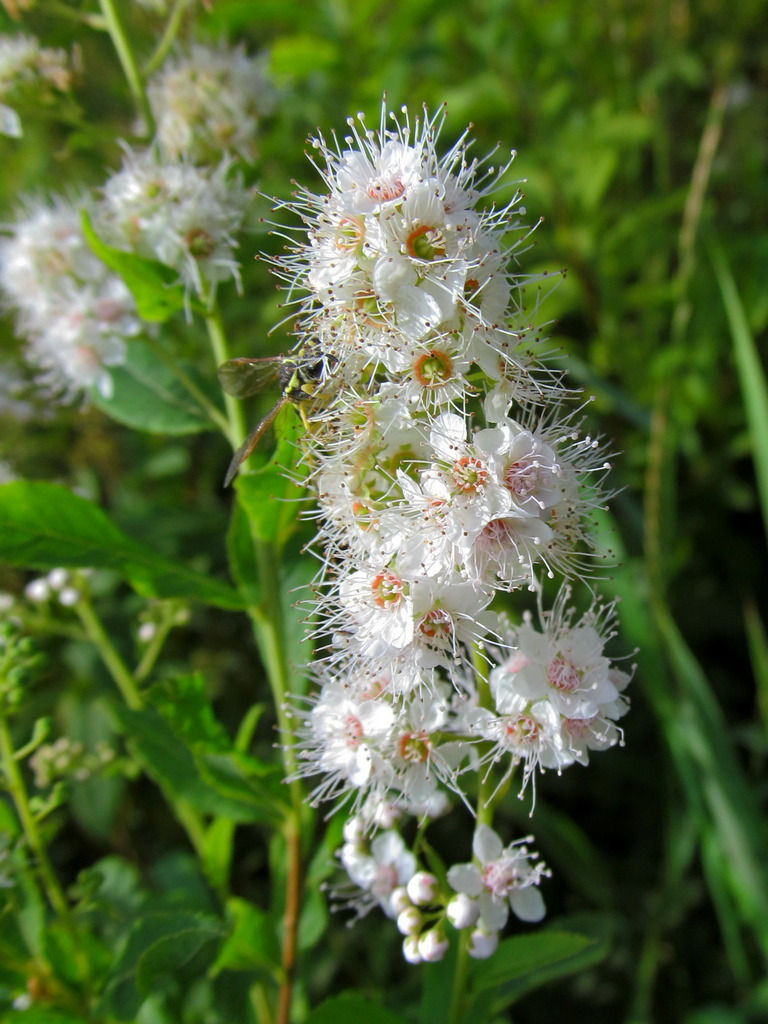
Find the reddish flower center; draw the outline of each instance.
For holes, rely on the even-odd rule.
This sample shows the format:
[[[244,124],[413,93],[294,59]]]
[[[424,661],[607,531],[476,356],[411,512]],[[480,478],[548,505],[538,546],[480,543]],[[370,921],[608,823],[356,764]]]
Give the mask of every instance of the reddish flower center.
[[[508,739],[515,744],[532,744],[536,742],[538,738],[540,729],[539,723],[529,715],[520,715],[515,718],[509,718],[505,726],[505,732]]]
[[[429,640],[444,640],[451,638],[453,630],[453,624],[449,615],[441,609],[432,609],[424,616],[419,624],[418,628],[421,634]]]
[[[413,733],[407,732],[400,736],[398,743],[398,751],[402,759],[413,764],[420,763],[426,761],[430,752],[430,743],[428,735],[424,732],[417,732]]]
[[[440,232],[433,228],[423,225],[413,230],[406,238],[406,250],[412,258],[423,260],[431,260],[445,255],[445,250]]]
[[[536,487],[538,482],[538,467],[527,460],[520,460],[508,465],[504,473],[503,481],[508,490],[518,497],[524,498],[530,495]]]
[[[348,715],[345,720],[343,732],[347,746],[353,748],[358,746],[363,736],[363,728],[359,719],[353,715]]]
[[[563,692],[570,692],[578,688],[581,679],[581,675],[578,669],[561,655],[557,655],[549,664],[547,672],[548,679],[552,687]]]
[[[465,456],[456,461],[453,466],[452,473],[457,489],[464,494],[477,494],[487,482],[489,475],[487,468],[479,458]]]
[[[371,182],[367,189],[367,193],[371,199],[381,202],[387,202],[398,198],[404,194],[405,190],[404,184],[398,179],[389,179],[379,178]]]
[[[453,372],[453,365],[449,355],[439,350],[433,350],[419,357],[414,364],[413,371],[414,379],[423,387],[439,387],[451,379]]]
[[[394,607],[400,600],[402,596],[403,586],[402,582],[393,574],[387,571],[383,571],[376,576],[371,585],[371,588],[375,602],[379,607],[384,608]]]

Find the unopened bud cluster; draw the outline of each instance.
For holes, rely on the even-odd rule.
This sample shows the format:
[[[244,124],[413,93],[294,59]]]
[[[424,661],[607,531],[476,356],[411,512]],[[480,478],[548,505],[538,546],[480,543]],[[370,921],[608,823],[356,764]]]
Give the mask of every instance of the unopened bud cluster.
[[[576,398],[536,356],[540,340],[525,308],[525,288],[539,280],[518,274],[515,263],[529,236],[519,191],[501,207],[492,201],[509,169],[471,158],[466,134],[441,157],[435,149],[444,114],[412,120],[383,113],[378,131],[352,118],[347,139],[314,140],[325,193],[300,192],[287,207],[300,215],[308,234],[274,263],[298,308],[298,354],[325,366],[312,409],[304,456],[319,498],[318,542],[322,547],[315,694],[294,711],[301,775],[315,780],[313,796],[351,809],[340,857],[358,894],[350,900],[361,912],[378,903],[404,933],[407,960],[436,960],[444,954],[447,926],[468,931],[473,956],[490,956],[510,910],[524,921],[538,920],[545,912],[538,885],[546,870],[525,842],[506,845],[486,823],[475,827],[472,863],[448,866],[441,877],[425,871],[399,831],[410,815],[423,822],[446,812],[457,797],[469,807],[492,800],[519,764],[524,784],[536,768],[562,769],[618,742],[629,675],[613,666],[603,650],[613,631],[614,607],[595,604],[580,617],[569,605],[570,587],[564,584],[550,611],[543,608],[543,579],[594,577],[597,557],[589,542],[590,514],[607,500],[602,481],[610,466],[600,443],[582,430]],[[534,593],[538,611],[515,626],[507,616],[504,595],[520,590]]]

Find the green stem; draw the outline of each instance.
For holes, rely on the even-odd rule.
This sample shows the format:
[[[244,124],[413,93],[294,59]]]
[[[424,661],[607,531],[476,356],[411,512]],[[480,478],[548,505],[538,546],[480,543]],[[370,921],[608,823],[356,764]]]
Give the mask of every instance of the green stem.
[[[154,132],[154,120],[151,112],[144,82],[136,61],[115,0],[99,0],[102,14],[128,83],[131,92],[144,122],[146,135],[151,136]]]
[[[468,974],[469,958],[468,948],[470,936],[462,932],[458,936],[458,949],[455,967],[450,1010],[447,1024],[460,1024],[464,1019],[466,1004],[466,991]]]
[[[260,605],[251,609],[254,628],[272,692],[278,721],[284,770],[289,781],[290,809],[286,816],[283,828],[287,855],[285,902],[283,920],[281,962],[283,980],[279,991],[276,1024],[290,1024],[298,944],[298,930],[302,883],[301,829],[302,821],[303,793],[296,771],[297,765],[291,721],[285,706],[290,676],[282,613],[282,596],[275,548],[254,537],[254,545],[258,564],[262,598]]]
[[[210,306],[205,318],[210,343],[215,362],[218,367],[230,358],[228,345],[218,306],[213,302]],[[224,393],[225,406],[229,427],[227,434],[234,450],[237,449],[245,439],[247,432],[245,420],[240,402],[231,395]]]
[[[105,19],[98,15],[75,10],[67,4],[53,0],[50,0],[44,5],[45,13],[51,15],[68,19],[100,31],[108,31],[108,26]]]
[[[97,649],[113,680],[122,694],[127,706],[133,710],[140,710],[144,703],[135,681],[134,677],[112,643],[93,607],[87,599],[82,599],[74,606],[88,637]]]
[[[48,858],[45,844],[39,831],[37,822],[31,810],[20,767],[14,755],[14,750],[9,728],[5,716],[0,708],[0,756],[7,787],[14,804],[28,844],[33,855],[35,866],[43,888],[52,907],[65,923],[70,931],[75,934],[75,929],[69,905]]]
[[[496,787],[491,764],[487,767],[480,770],[479,775],[477,809],[477,824],[484,824],[491,827],[493,818],[493,810],[498,798],[493,796]],[[494,703],[488,680],[489,665],[476,643],[472,649],[472,660],[478,692],[478,703],[481,708],[494,709]]]
[[[141,710],[144,705],[144,700],[136,684],[135,678],[113,645],[100,620],[93,608],[87,600],[83,599],[75,607],[88,637],[96,647],[128,707],[132,710]],[[203,862],[205,864],[205,827],[196,809],[186,799],[169,800],[178,819],[185,829],[190,841]]]
[[[154,73],[162,63],[178,35],[184,13],[189,6],[191,0],[176,0],[168,18],[163,34],[153,54],[145,64],[143,70],[146,77]]]
[[[154,634],[148,643],[134,673],[134,679],[137,684],[145,681],[151,672],[169,633],[175,624],[179,606],[176,602],[172,602],[163,609],[163,619],[157,626]]]
[[[177,360],[170,357],[163,349],[161,345],[151,343],[154,352],[211,420],[222,432],[232,442],[230,422],[179,364]]]

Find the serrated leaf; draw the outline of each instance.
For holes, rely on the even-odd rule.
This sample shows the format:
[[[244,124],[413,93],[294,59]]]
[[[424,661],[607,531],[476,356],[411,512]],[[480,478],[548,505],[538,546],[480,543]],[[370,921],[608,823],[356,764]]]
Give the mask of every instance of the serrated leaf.
[[[147,322],[165,322],[185,307],[185,290],[176,271],[162,263],[107,245],[97,235],[86,211],[82,211],[81,220],[83,234],[92,252],[122,279],[134,298],[139,316]]]
[[[211,421],[201,407],[192,397],[174,373],[155,353],[150,345],[140,340],[130,340],[127,345],[125,362],[121,365],[111,368],[112,393],[107,399],[94,388],[91,396],[94,404],[113,419],[135,429],[169,435],[181,436],[211,428]],[[193,373],[189,368],[183,367],[186,374]],[[202,388],[205,383],[196,381]]]
[[[141,1003],[161,974],[182,970],[204,946],[221,938],[225,929],[217,919],[206,915],[184,912],[161,912],[148,913],[134,924],[125,946],[114,966],[106,987],[105,999],[110,1013],[121,1020],[133,1020]]]
[[[196,745],[206,749],[222,751],[230,748],[231,744],[225,730],[216,717],[208,695],[205,677],[199,672],[162,681],[152,687],[148,694],[149,701],[170,725],[176,734],[191,746]]]
[[[211,970],[213,977],[223,970],[247,970],[262,969],[274,974],[279,969],[280,953],[275,924],[265,912],[247,901],[237,897],[231,897],[227,903],[227,916],[232,930],[221,946]]]
[[[279,822],[285,814],[285,804],[282,791],[282,774],[276,766],[265,764],[236,751],[232,751],[225,754],[201,753],[197,759],[202,778],[216,793],[219,799],[223,798],[230,802],[232,808],[228,815],[224,809],[218,812],[227,816],[239,815],[233,820]]]
[[[118,721],[126,733],[132,750],[149,775],[171,798],[187,800],[200,813],[240,822],[278,821],[282,816],[282,807],[276,795],[272,778],[260,779],[259,774],[277,776],[277,770],[237,755],[225,756],[193,751],[186,742],[177,735],[161,715],[152,709],[136,711],[117,705],[113,710]],[[249,772],[243,767],[242,760],[248,761]]]
[[[363,1021],[367,1024],[407,1024],[403,1018],[388,1011],[379,1005],[353,993],[344,993],[339,996],[327,1000],[310,1013],[305,1024],[359,1024]]]
[[[16,481],[0,486],[0,561],[12,565],[46,571],[59,567],[112,569],[144,596],[183,597],[224,608],[239,609],[244,606],[240,595],[227,585],[166,559],[124,534],[101,509],[63,487],[43,482]]]

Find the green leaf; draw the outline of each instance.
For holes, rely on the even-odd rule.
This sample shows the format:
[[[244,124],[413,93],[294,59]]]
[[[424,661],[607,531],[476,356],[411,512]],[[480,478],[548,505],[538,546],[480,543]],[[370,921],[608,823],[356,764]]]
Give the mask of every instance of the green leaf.
[[[215,805],[219,813],[234,820],[245,821],[280,821],[284,817],[286,796],[282,786],[283,776],[276,766],[262,763],[235,750],[225,754],[201,753],[197,760],[202,779],[217,795]]]
[[[222,924],[215,918],[205,915],[180,911],[150,913],[136,922],[125,946],[114,967],[106,988],[106,999],[109,1011],[120,1020],[133,1020],[141,1003],[157,984],[158,979],[165,974],[182,973],[204,947],[222,938],[225,933]]]
[[[513,937],[502,942],[493,957],[476,965],[473,974],[473,993],[482,993],[486,990],[495,990],[493,1002],[496,1012],[512,1003],[531,990],[597,963],[607,955],[608,943],[602,935],[591,936],[552,929]]]
[[[82,226],[83,234],[92,252],[122,279],[132,294],[140,317],[147,322],[165,322],[185,307],[185,290],[176,271],[161,263],[108,245],[101,241],[95,233],[87,212],[82,211]]]
[[[202,673],[194,673],[162,681],[151,688],[148,695],[151,704],[171,726],[175,734],[189,745],[217,751],[227,750],[231,745],[226,732],[216,717],[208,695],[206,681]]]
[[[130,340],[127,346],[125,364],[109,369],[113,387],[111,396],[106,398],[94,389],[91,396],[94,404],[113,419],[135,429],[169,435],[186,435],[211,428],[211,420],[174,373],[156,354],[150,345],[140,340]],[[206,382],[195,380],[194,384],[204,390]],[[194,372],[185,365],[183,373],[194,376]]]
[[[289,77],[293,79],[304,76],[316,71],[329,68],[337,62],[337,53],[333,44],[313,34],[289,36],[285,35],[275,40],[270,48],[270,71],[278,77]]]
[[[325,1001],[311,1013],[307,1019],[306,1024],[362,1024],[407,1024],[403,1018],[386,1010],[379,1005],[353,993],[342,993],[341,995]]]
[[[235,485],[239,501],[248,517],[254,537],[264,543],[275,544],[280,548],[297,526],[299,500],[304,492],[304,486],[295,484],[295,480],[306,476],[306,468],[299,464],[300,452],[297,442],[302,428],[300,419],[289,403],[285,405],[274,422],[278,444],[269,462],[261,468],[252,472],[241,474]]]
[[[227,903],[227,915],[232,930],[222,945],[211,969],[213,977],[224,970],[247,970],[262,969],[274,974],[279,970],[280,953],[275,924],[266,913],[246,900],[233,896]]]
[[[768,385],[760,356],[732,275],[719,246],[711,245],[710,253],[721,292],[730,328],[734,354],[750,436],[765,530],[768,535]]]
[[[238,501],[232,504],[232,513],[227,538],[227,548],[230,572],[247,604],[254,606],[259,604],[261,597],[261,590],[259,580],[259,571],[254,546],[254,540],[251,533],[249,517],[242,502]]]
[[[41,482],[15,481],[0,486],[0,561],[12,565],[46,571],[58,567],[97,568],[114,570],[144,596],[182,597],[225,608],[238,609],[242,607],[241,597],[229,586],[164,558],[127,536],[96,506],[61,486]]]
[[[218,755],[193,752],[186,741],[178,736],[159,713],[151,709],[136,711],[117,705],[113,710],[120,724],[128,736],[132,751],[151,777],[170,798],[188,800],[200,813],[223,817],[236,822],[280,821],[283,811],[273,780],[277,775],[277,769],[264,767],[243,755]],[[264,782],[259,776],[269,774]]]

